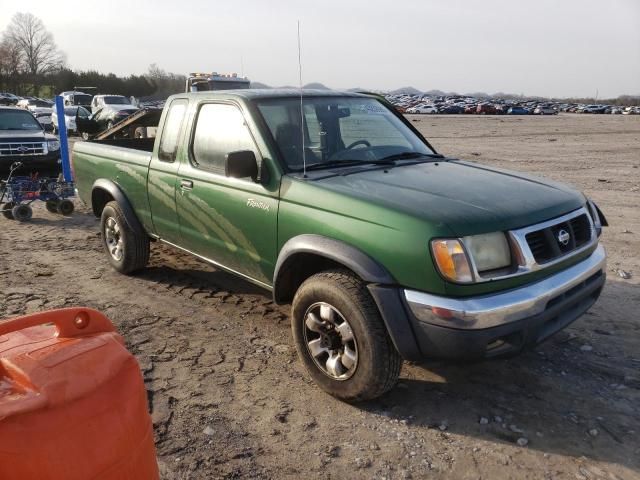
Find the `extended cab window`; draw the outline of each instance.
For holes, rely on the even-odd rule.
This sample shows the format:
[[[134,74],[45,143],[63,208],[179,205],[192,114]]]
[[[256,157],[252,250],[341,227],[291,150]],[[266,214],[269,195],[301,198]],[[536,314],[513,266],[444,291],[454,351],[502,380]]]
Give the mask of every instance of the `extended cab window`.
[[[187,99],[176,99],[171,102],[163,128],[162,138],[160,144],[158,156],[159,160],[167,162],[172,162],[175,160],[181,128],[188,103]]]
[[[224,175],[225,171],[225,158],[228,153],[243,150],[252,150],[258,156],[256,148],[241,111],[235,105],[221,104],[204,104],[199,110],[196,122],[192,148],[192,161],[196,167],[206,169]]]

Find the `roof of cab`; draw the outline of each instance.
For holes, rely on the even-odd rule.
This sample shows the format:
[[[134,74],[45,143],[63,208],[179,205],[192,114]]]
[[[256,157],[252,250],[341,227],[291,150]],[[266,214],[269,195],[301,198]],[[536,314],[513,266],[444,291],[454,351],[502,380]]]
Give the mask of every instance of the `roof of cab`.
[[[243,98],[249,100],[277,98],[299,98],[302,92],[302,97],[366,97],[366,95],[350,92],[346,92],[330,90],[302,89],[286,88],[280,89],[247,89],[192,92],[186,94],[193,97],[218,98]],[[179,93],[175,96],[182,96]]]

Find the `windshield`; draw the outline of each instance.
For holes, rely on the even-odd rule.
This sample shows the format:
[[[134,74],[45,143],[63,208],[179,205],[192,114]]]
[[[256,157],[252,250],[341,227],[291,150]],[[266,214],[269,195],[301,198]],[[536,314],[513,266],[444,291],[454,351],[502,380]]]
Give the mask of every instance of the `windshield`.
[[[75,117],[77,112],[80,107],[74,106],[76,107],[67,107],[64,109],[65,115],[66,116],[68,116]]]
[[[302,139],[304,135],[304,155],[307,166],[316,165],[321,168],[323,163],[334,166],[343,160],[347,164],[355,161],[364,162],[382,161],[389,157],[430,155],[435,154],[420,138],[385,106],[380,102],[372,98],[342,97],[307,97],[303,99],[304,123],[304,134],[301,127],[300,98],[267,99],[256,103],[288,167],[293,170],[301,170],[303,166]]]
[[[87,94],[76,94],[74,95],[73,96],[73,103],[76,105],[87,105],[87,106],[91,104],[92,96]]]
[[[25,111],[15,110],[0,110],[0,130],[42,130],[42,127],[33,116],[33,115]]]
[[[125,105],[129,105],[130,103],[128,99],[122,96],[105,96],[104,99],[104,103],[107,104]]]

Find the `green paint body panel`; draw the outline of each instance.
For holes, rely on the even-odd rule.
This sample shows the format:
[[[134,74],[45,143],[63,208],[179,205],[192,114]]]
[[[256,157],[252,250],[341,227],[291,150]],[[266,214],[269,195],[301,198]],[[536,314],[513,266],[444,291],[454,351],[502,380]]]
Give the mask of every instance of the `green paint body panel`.
[[[171,98],[189,98],[189,105],[175,161],[168,164],[158,160],[158,142],[162,135],[166,111],[162,116],[153,153],[91,143],[76,143],[73,157],[77,186],[82,199],[90,205],[92,184],[98,179],[110,179],[122,189],[144,227],[148,232],[240,274],[268,288],[272,286],[274,271],[280,249],[291,238],[304,234],[316,234],[339,240],[357,248],[385,267],[398,286],[437,294],[460,297],[483,294],[516,287],[542,278],[579,261],[591,252],[587,252],[547,269],[518,277],[472,285],[457,285],[444,281],[435,269],[429,249],[430,238],[454,237],[514,229],[554,218],[584,206],[587,201],[583,195],[563,185],[521,174],[456,160],[444,160],[405,166],[365,168],[358,167],[309,172],[306,178],[299,174],[286,172],[272,139],[253,102],[262,95],[258,92],[249,90],[235,92],[207,92],[181,95]],[[207,102],[232,103],[240,109],[256,145],[263,172],[260,182],[230,178],[194,167],[190,159],[191,132],[198,107]],[[193,182],[193,189],[181,190],[181,180]]]
[[[144,228],[151,233],[154,233],[147,191],[147,177],[151,154],[146,152],[126,148],[97,144],[90,144],[90,153],[74,148],[73,161],[75,181],[80,197],[87,205],[91,205],[92,186],[97,179],[108,179],[115,183],[126,195]]]

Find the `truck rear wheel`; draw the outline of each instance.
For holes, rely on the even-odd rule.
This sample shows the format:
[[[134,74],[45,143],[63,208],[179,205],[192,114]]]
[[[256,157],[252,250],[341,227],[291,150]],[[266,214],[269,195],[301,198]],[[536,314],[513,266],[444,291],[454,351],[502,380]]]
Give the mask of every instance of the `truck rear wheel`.
[[[344,401],[355,402],[376,398],[394,387],[400,373],[402,361],[389,336],[376,305],[362,280],[347,270],[332,270],[319,273],[308,278],[296,292],[292,307],[292,331],[298,354],[313,380],[326,392]]]
[[[145,267],[148,262],[150,246],[149,238],[142,229],[130,227],[126,221],[125,216],[119,204],[115,201],[110,201],[104,208],[101,215],[101,232],[103,245],[109,261],[115,270],[124,274],[132,273]]]

